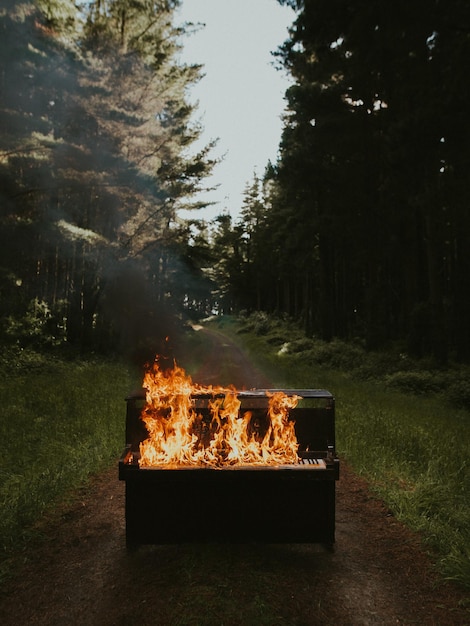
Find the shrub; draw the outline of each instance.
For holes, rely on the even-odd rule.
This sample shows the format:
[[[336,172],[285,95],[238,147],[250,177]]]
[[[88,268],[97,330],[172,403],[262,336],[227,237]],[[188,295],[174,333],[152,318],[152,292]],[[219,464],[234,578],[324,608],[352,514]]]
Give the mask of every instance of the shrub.
[[[303,338],[297,339],[289,343],[289,352],[293,354],[296,353],[301,353],[307,351],[309,352],[315,349],[315,341],[311,339],[303,337]]]
[[[274,347],[283,345],[285,342],[285,335],[277,333],[276,333],[266,337],[266,341],[268,345],[274,346]]]
[[[318,341],[307,343],[307,339],[304,345],[309,347],[305,355],[309,363],[321,365],[334,369],[343,369],[348,371],[359,367],[364,362],[364,352],[362,348],[354,344],[349,344],[336,339],[330,342]]]
[[[245,319],[243,324],[240,330],[243,332],[251,332],[257,335],[266,335],[269,331],[271,327],[271,322],[267,314],[263,312],[255,312]]]
[[[450,381],[447,391],[447,395],[452,403],[457,407],[466,409],[470,409],[470,381],[468,376],[460,378],[456,378]]]
[[[412,393],[418,395],[434,394],[441,391],[445,385],[443,378],[435,373],[427,371],[418,372],[416,371],[399,371],[394,373],[386,375],[384,379],[386,386],[407,393]]]

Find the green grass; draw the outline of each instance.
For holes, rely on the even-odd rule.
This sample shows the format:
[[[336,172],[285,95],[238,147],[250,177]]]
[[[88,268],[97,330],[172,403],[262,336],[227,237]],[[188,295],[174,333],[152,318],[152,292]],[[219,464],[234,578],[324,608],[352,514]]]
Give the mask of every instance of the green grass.
[[[340,457],[348,461],[355,471],[367,479],[371,487],[386,503],[395,516],[421,535],[444,578],[455,581],[470,589],[470,412],[458,407],[438,391],[426,395],[400,392],[382,382],[389,376],[389,368],[384,367],[365,380],[361,379],[363,371],[377,368],[377,355],[369,355],[349,348],[351,359],[346,359],[348,350],[338,346],[330,347],[329,362],[344,366],[338,370],[318,363],[325,355],[315,355],[315,342],[302,337],[301,332],[279,322],[264,324],[260,330],[252,321],[233,326],[233,320],[228,324],[218,324],[219,329],[240,341],[264,370],[270,373],[274,387],[326,388],[335,395],[336,401],[337,449]],[[436,378],[452,380],[452,371],[436,373]],[[281,350],[287,343],[297,345],[298,349]],[[318,346],[319,352],[328,350],[321,342]],[[359,366],[351,361],[361,361]],[[382,356],[382,364],[388,360]]]
[[[337,448],[340,456],[369,481],[370,486],[387,504],[396,516],[421,534],[443,576],[470,589],[470,504],[469,500],[470,414],[439,393],[418,395],[400,392],[386,383],[392,365],[397,375],[402,360],[388,356],[366,355],[356,347],[315,343],[287,323],[271,323],[263,318],[258,324],[243,323],[225,317],[216,326],[245,347],[276,387],[302,387],[325,388],[335,394],[337,410]],[[116,461],[122,449],[124,438],[125,395],[141,381],[119,362],[62,362],[30,354],[14,360],[0,356],[0,390],[2,454],[0,460],[0,553],[6,554],[26,539],[35,521],[94,473]],[[204,341],[196,332],[188,340],[182,365],[191,372],[204,357]],[[252,615],[263,614],[262,607],[253,596]],[[280,350],[287,342],[294,349]],[[449,371],[438,375],[449,379]]]
[[[0,368],[0,404],[2,411],[0,426],[0,439],[3,445],[0,460],[0,553],[6,554],[27,538],[30,527],[40,515],[57,503],[72,489],[84,483],[88,477],[116,460],[123,446],[124,434],[125,397],[131,386],[130,375],[125,366],[112,362],[66,362],[33,356],[12,366],[5,358]]]

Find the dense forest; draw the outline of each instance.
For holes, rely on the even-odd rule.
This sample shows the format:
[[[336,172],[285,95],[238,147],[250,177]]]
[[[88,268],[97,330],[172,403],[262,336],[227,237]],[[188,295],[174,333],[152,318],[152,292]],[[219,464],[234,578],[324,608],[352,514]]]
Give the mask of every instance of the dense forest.
[[[268,166],[264,179],[248,187],[240,238],[236,238],[232,260],[240,259],[239,267],[233,270],[230,292],[238,306],[287,314],[300,322],[307,332],[324,338],[361,339],[371,350],[396,344],[415,356],[431,356],[441,365],[451,357],[462,360],[470,357],[470,254],[468,239],[470,232],[470,186],[468,182],[470,147],[468,108],[470,85],[466,69],[470,58],[470,4],[464,0],[400,0],[396,2],[352,0],[280,0],[296,9],[297,17],[287,40],[277,53],[278,62],[292,75],[293,83],[286,93],[287,106],[278,162]]]
[[[249,181],[238,221],[223,213],[210,224],[198,218],[198,194],[216,163],[211,156],[212,143],[198,153],[190,148],[201,132],[188,98],[191,85],[201,79],[203,67],[179,63],[178,52],[194,25],[175,26],[176,0],[93,0],[79,8],[70,0],[3,1],[0,13],[1,88],[0,181],[0,331],[3,343],[44,347],[68,345],[83,351],[133,350],[162,341],[182,319],[218,312],[262,311],[295,319],[310,336],[360,340],[371,350],[397,345],[414,356],[432,356],[438,364],[470,358],[470,248],[470,189],[467,172],[470,166],[469,100],[470,6],[466,0],[365,1],[361,0],[275,0],[296,10],[288,38],[274,53],[275,62],[290,75],[279,155],[260,178]],[[180,210],[194,208],[194,219],[180,219]]]
[[[185,29],[174,25],[174,12],[180,2],[168,0],[130,2],[126,0],[92,1],[78,9],[71,0],[39,0],[35,3],[7,0],[0,11],[1,84],[0,107],[1,124],[0,151],[1,226],[0,243],[1,332],[4,341],[43,348],[64,343],[81,351],[118,349],[133,350],[147,342],[154,346],[173,329],[175,316],[189,300],[202,303],[210,293],[209,280],[198,270],[206,253],[198,225],[178,220],[178,209],[199,208],[194,198],[213,166],[210,144],[197,154],[189,149],[202,130],[192,119],[193,109],[187,101],[188,89],[201,77],[201,67],[179,64],[178,55]]]

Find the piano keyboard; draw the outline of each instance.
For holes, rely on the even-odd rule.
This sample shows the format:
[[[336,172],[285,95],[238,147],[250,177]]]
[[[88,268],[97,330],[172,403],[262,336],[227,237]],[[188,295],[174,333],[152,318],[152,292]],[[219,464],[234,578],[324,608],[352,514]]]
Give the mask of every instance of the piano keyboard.
[[[300,464],[303,465],[313,466],[317,468],[322,469],[326,467],[326,465],[324,459],[306,458],[301,458],[300,460]]]

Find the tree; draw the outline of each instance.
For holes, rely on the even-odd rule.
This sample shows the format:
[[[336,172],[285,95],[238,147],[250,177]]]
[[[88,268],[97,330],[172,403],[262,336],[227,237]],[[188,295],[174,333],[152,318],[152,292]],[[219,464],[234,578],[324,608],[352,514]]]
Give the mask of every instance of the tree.
[[[191,156],[188,149],[202,129],[190,121],[194,109],[186,103],[187,88],[200,77],[200,66],[180,66],[175,57],[182,31],[173,27],[172,18],[177,2],[95,2],[87,6],[83,30],[77,29],[82,14],[72,11],[69,1],[41,2],[42,13],[31,4],[12,2],[1,18],[3,64],[0,114],[7,130],[2,136],[1,176],[5,195],[2,223],[6,228],[2,260],[4,288],[17,296],[18,314],[24,313],[32,300],[44,301],[63,327],[67,341],[85,349],[95,347],[98,341],[114,341],[117,334],[125,335],[126,316],[116,311],[116,306],[127,307],[124,289],[121,300],[115,298],[120,274],[125,285],[129,274],[141,276],[142,300],[149,309],[161,310],[163,298],[171,302],[172,266],[166,260],[174,254],[176,238],[179,252],[192,243],[187,228],[178,226],[177,211],[196,192],[214,164],[209,158],[210,146]],[[167,333],[162,320],[158,334]],[[109,301],[121,302],[113,308],[108,307]],[[14,257],[11,248],[22,251]],[[114,296],[104,297],[108,288]]]
[[[294,80],[287,92],[287,107],[278,163],[273,168],[274,193],[266,219],[270,238],[268,248],[276,251],[277,279],[282,286],[279,307],[325,338],[362,336],[370,347],[381,347],[389,341],[406,341],[410,351],[418,355],[430,354],[444,363],[449,349],[467,352],[467,334],[458,311],[469,312],[464,276],[468,276],[468,260],[457,232],[465,232],[468,217],[463,207],[469,194],[462,184],[468,158],[468,143],[457,138],[468,137],[468,121],[460,115],[468,98],[465,77],[465,59],[468,55],[470,20],[468,7],[460,0],[443,3],[422,0],[418,2],[376,3],[315,0],[280,0],[297,10],[297,18],[277,56]],[[261,307],[270,309],[271,303],[265,299]]]

